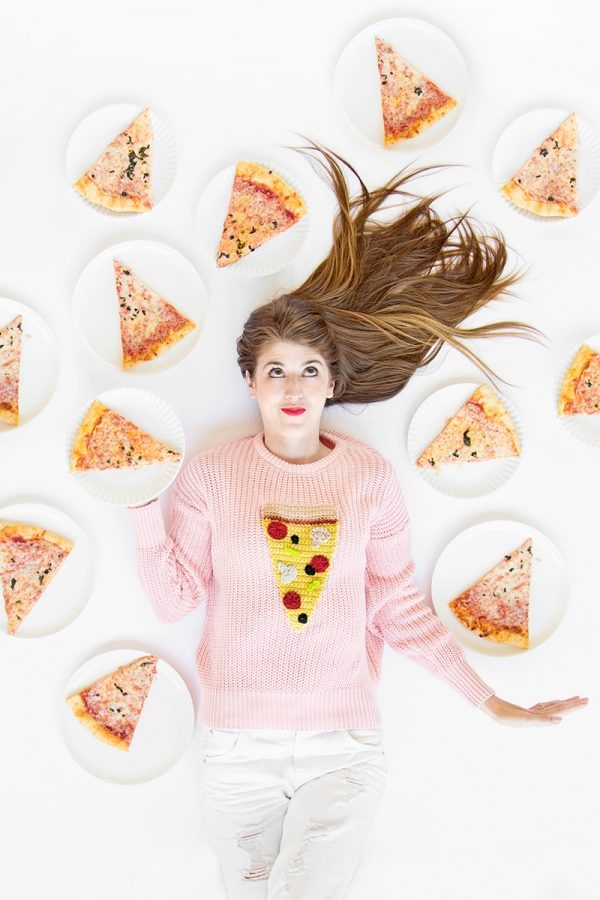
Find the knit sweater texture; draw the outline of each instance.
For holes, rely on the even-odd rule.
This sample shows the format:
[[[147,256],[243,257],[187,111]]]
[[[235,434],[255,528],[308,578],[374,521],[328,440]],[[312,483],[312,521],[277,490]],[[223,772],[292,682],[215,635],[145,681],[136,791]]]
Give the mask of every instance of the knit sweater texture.
[[[206,616],[195,659],[202,687],[198,720],[209,727],[329,730],[381,726],[377,695],[384,643],[421,664],[456,689],[473,705],[479,705],[495,693],[468,664],[461,649],[427,604],[413,580],[407,512],[394,468],[381,454],[358,439],[330,430],[321,432],[321,440],[333,449],[315,463],[290,464],[268,451],[261,433],[232,441],[194,456],[181,472],[171,493],[167,529],[158,500],[131,511],[141,582],[160,621],[176,621],[203,602]]]

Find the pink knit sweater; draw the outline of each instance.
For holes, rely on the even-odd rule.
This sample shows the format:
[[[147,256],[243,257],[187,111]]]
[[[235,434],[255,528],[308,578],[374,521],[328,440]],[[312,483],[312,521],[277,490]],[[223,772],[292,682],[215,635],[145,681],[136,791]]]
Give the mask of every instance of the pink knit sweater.
[[[326,730],[380,726],[381,720],[376,696],[384,642],[416,661],[453,686],[472,704],[479,705],[494,693],[469,666],[461,650],[427,605],[412,579],[413,565],[409,553],[408,517],[393,466],[362,441],[328,430],[321,436],[333,449],[323,458],[310,464],[293,464],[276,457],[265,446],[262,433],[238,439],[194,456],[183,470],[172,491],[168,530],[164,525],[158,501],[130,511],[135,531],[140,577],[158,618],[166,622],[176,621],[203,601],[207,604],[204,626],[196,657],[202,689],[198,720],[209,727]]]

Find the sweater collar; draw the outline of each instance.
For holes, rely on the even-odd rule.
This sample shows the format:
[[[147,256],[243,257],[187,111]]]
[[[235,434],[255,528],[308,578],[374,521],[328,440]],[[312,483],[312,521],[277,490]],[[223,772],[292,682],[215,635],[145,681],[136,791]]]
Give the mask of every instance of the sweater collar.
[[[341,435],[325,430],[320,430],[320,437],[325,439],[326,444],[332,445],[331,451],[324,457],[312,463],[292,463],[282,459],[271,452],[264,443],[264,432],[260,432],[254,436],[253,443],[256,452],[269,464],[274,467],[291,474],[308,475],[321,470],[335,462],[340,456],[343,451],[343,439]]]

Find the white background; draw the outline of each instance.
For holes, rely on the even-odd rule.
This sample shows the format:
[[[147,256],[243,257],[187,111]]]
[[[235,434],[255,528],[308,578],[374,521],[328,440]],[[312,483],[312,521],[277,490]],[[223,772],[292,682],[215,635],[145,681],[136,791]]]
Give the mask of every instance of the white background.
[[[5,6],[1,22],[0,293],[29,304],[48,321],[60,341],[61,373],[56,395],[35,422],[0,436],[0,503],[30,498],[57,505],[82,523],[95,547],[97,572],[93,595],[81,616],[66,630],[43,640],[0,640],[1,737],[0,742],[0,894],[13,900],[42,896],[49,900],[221,900],[224,896],[216,859],[205,841],[195,793],[195,764],[192,749],[165,776],[144,785],[120,787],[97,780],[76,765],[61,742],[56,709],[64,682],[85,659],[114,645],[141,646],[157,652],[180,671],[198,700],[193,656],[203,622],[202,608],[173,627],[155,621],[137,578],[129,523],[125,511],[104,506],[81,492],[65,470],[64,436],[75,414],[94,393],[126,383],[149,387],[176,407],[185,427],[189,454],[260,427],[235,363],[235,339],[252,307],[302,280],[328,249],[332,203],[323,184],[295,154],[313,210],[309,238],[292,266],[266,279],[245,279],[216,269],[200,247],[192,225],[197,201],[206,181],[237,157],[297,141],[294,131],[319,140],[347,156],[373,187],[411,159],[410,152],[377,151],[352,132],[332,100],[332,77],[337,58],[350,37],[371,22],[395,15],[419,16],[444,28],[462,49],[470,74],[466,108],[453,132],[423,154],[420,161],[462,163],[425,186],[457,187],[443,202],[451,211],[474,204],[472,214],[499,227],[529,270],[516,299],[494,304],[487,317],[522,318],[541,327],[549,339],[546,346],[501,339],[477,348],[514,387],[503,388],[521,414],[528,446],[516,477],[488,497],[460,500],[434,493],[409,466],[404,439],[414,409],[431,391],[456,378],[477,379],[477,369],[452,352],[437,371],[414,378],[400,396],[369,408],[327,411],[326,424],[367,439],[396,464],[409,504],[418,581],[426,592],[436,558],[451,536],[479,520],[506,516],[526,520],[552,538],[566,555],[571,575],[570,605],[560,630],[533,653],[497,659],[471,653],[468,658],[501,696],[524,705],[577,693],[591,696],[589,707],[552,728],[521,730],[500,727],[422,669],[387,649],[380,692],[390,773],[387,793],[348,898],[409,898],[413,900],[596,900],[600,889],[592,852],[597,849],[600,601],[598,583],[599,450],[573,440],[554,417],[554,382],[565,355],[582,337],[600,331],[600,300],[597,287],[600,199],[576,220],[557,224],[527,221],[496,194],[489,172],[494,141],[512,118],[540,105],[574,108],[600,131],[598,30],[587,3],[513,0],[484,4],[477,0],[376,5],[363,0],[266,0],[196,3],[177,0],[78,2]],[[76,278],[93,255],[114,242],[142,237],[170,243],[196,263],[209,291],[210,311],[205,334],[183,363],[160,376],[126,378],[90,356],[71,320],[70,303]],[[98,106],[122,100],[151,105],[172,125],[180,147],[178,176],[168,197],[150,214],[121,220],[94,212],[72,190],[63,172],[66,143],[75,124]]]

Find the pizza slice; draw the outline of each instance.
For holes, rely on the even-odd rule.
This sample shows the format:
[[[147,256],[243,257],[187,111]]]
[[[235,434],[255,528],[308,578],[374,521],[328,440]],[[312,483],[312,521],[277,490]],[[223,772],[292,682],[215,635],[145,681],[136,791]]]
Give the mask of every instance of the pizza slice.
[[[145,108],[126,128],[115,137],[92,166],[76,181],[74,186],[84,197],[92,202],[117,212],[142,212],[152,209],[151,185],[152,177],[152,127],[149,109]]]
[[[229,205],[217,253],[217,266],[222,267],[232,264],[252,252],[258,247],[294,225],[306,212],[306,207],[302,199],[285,180],[278,176],[272,169],[268,169],[257,162],[237,162]]]
[[[560,392],[558,412],[558,416],[567,416],[579,414],[600,414],[600,354],[584,343],[579,349],[564,379]]]
[[[576,119],[576,114],[572,112],[535,150],[525,163],[501,189],[504,196],[517,206],[541,216],[551,216],[566,217],[577,215],[579,211],[578,200],[578,137]]]
[[[94,399],[76,434],[72,447],[70,461],[70,471],[103,470],[107,469],[134,468],[165,461],[175,461],[181,458],[181,453],[170,448],[120,414],[98,401]]]
[[[119,302],[120,330],[124,368],[129,368],[140,362],[150,360],[167,348],[181,339],[195,327],[195,323],[180,313],[172,304],[138,278],[129,265],[125,267],[120,261],[113,259],[117,294]]]
[[[0,329],[0,421],[10,425],[19,425],[19,404],[20,366],[22,342],[22,315],[17,315],[13,320]]]
[[[450,608],[463,625],[483,638],[525,649],[529,647],[529,612],[532,557],[532,540],[528,538],[474,585],[449,602]]]
[[[375,36],[375,42],[380,81],[381,102],[384,128],[384,146],[389,147],[401,140],[411,138],[420,133],[446,114],[457,105],[455,100],[443,91],[431,80],[403,59],[390,44]]]
[[[486,385],[481,385],[447,422],[441,431],[416,460],[417,467],[431,467],[468,462],[478,462],[498,458],[512,457],[520,455],[520,447],[517,433],[509,413],[497,395]]]
[[[267,540],[272,566],[280,596],[289,621],[295,630],[302,631],[315,609],[327,580],[337,543],[339,524],[336,509],[328,506],[308,507],[286,506],[274,503],[263,504],[261,511],[262,526]]]
[[[37,603],[72,549],[73,544],[69,539],[49,530],[28,524],[0,521],[0,578],[7,620],[7,629],[9,634],[14,634]]]
[[[158,657],[151,655],[138,658],[129,663],[118,668],[67,698],[67,702],[78,719],[95,737],[119,749],[128,751],[144,705],[157,672]]]

